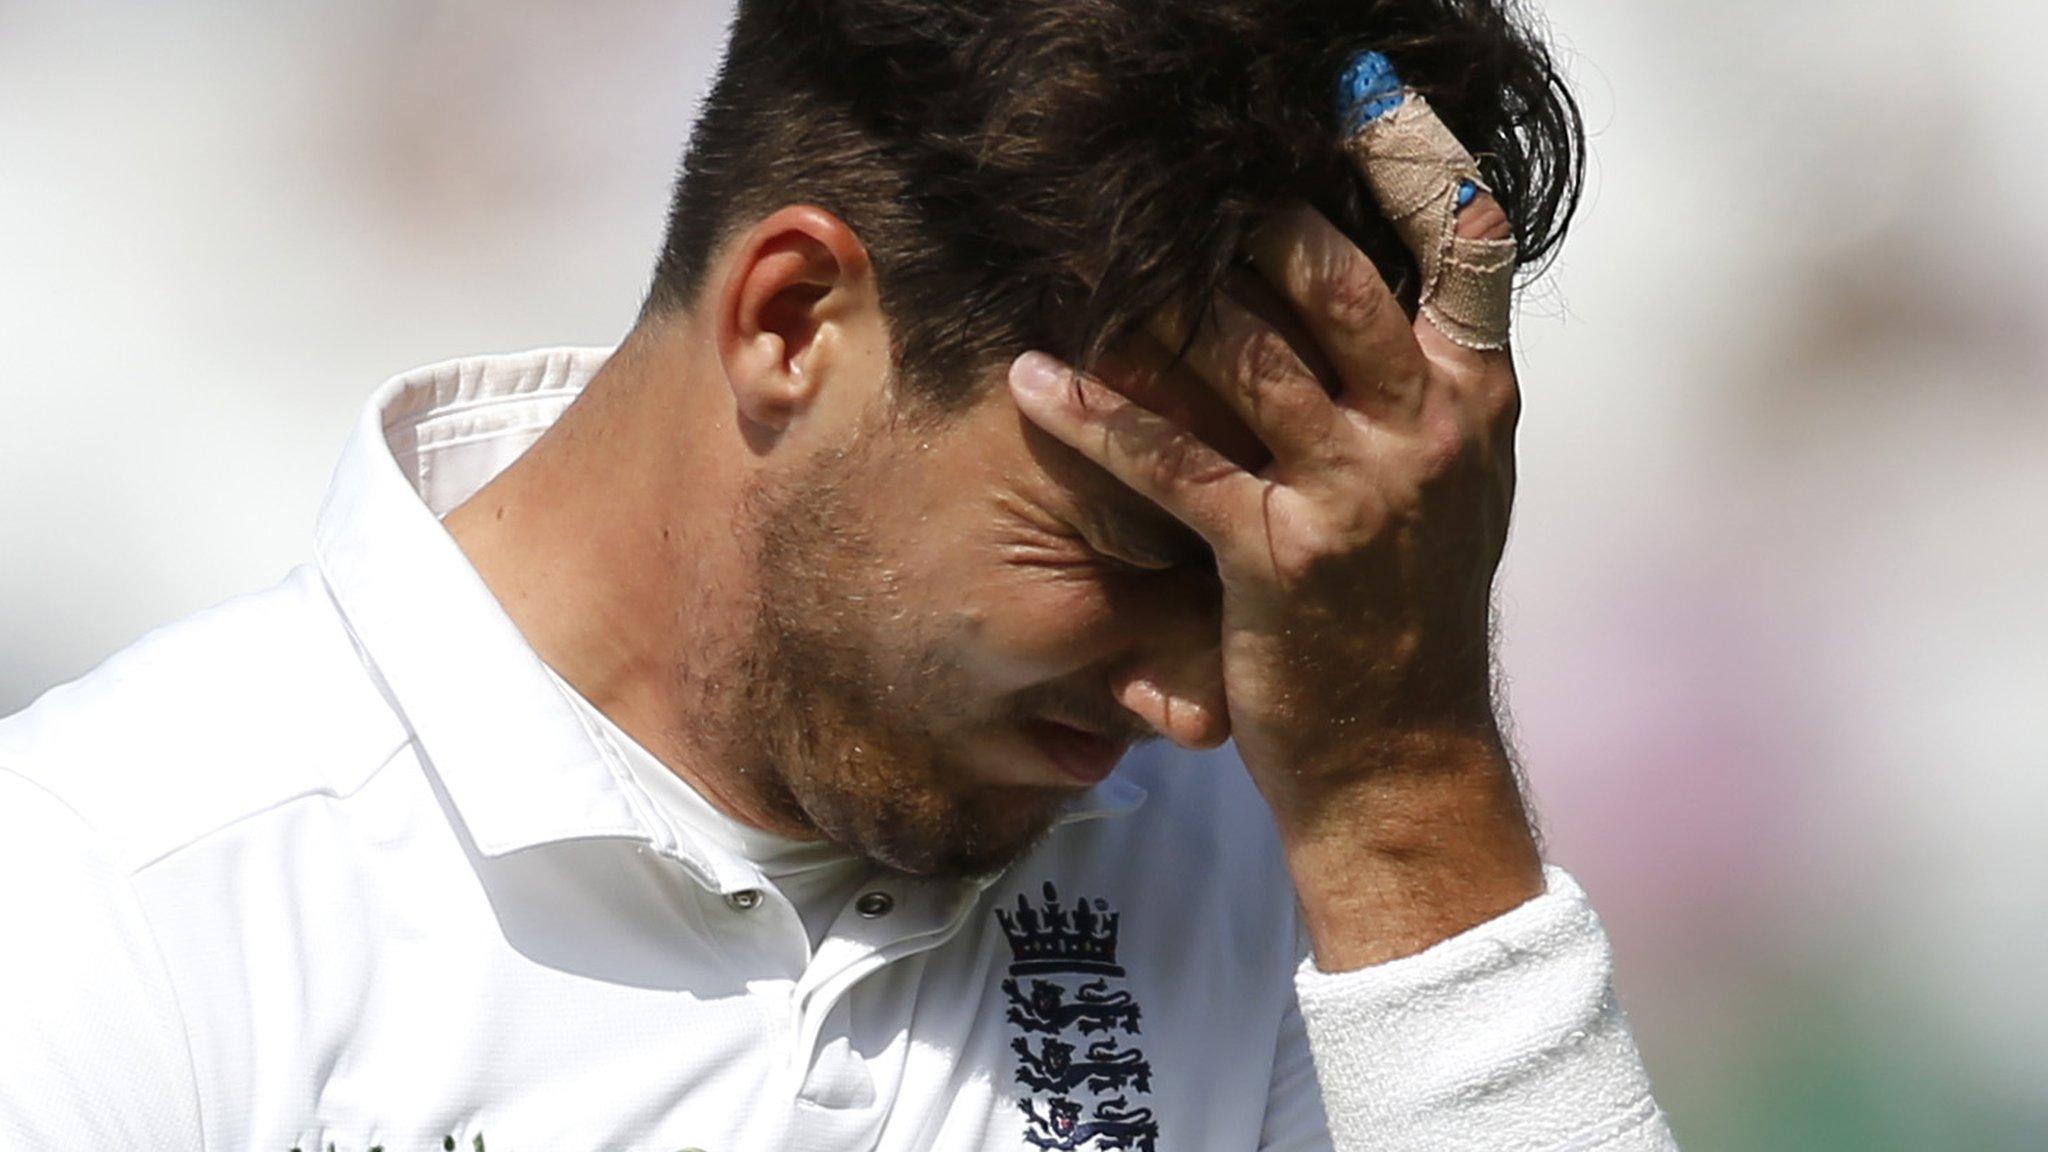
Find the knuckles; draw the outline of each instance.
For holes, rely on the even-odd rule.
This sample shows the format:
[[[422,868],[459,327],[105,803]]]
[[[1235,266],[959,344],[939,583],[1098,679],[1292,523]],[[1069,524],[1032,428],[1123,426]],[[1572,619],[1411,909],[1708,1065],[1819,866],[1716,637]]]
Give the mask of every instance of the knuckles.
[[[1146,464],[1149,474],[1148,479],[1156,490],[1173,491],[1185,485],[1190,478],[1192,454],[1185,440],[1175,436],[1160,443],[1149,456]]]
[[[1420,456],[1420,480],[1426,484],[1442,482],[1456,473],[1473,451],[1473,444],[1463,427],[1449,422],[1441,422],[1433,425],[1423,444]]]
[[[1290,281],[1303,296],[1297,303],[1320,313],[1331,325],[1344,332],[1363,333],[1382,321],[1385,309],[1392,300],[1376,268],[1343,232],[1311,205],[1297,201],[1276,213],[1264,226],[1262,245],[1271,266],[1288,270],[1275,278]]]
[[[1473,426],[1453,408],[1429,413],[1419,422],[1415,431],[1416,479],[1420,485],[1427,486],[1441,483],[1462,471],[1481,452],[1482,444]]]
[[[1497,435],[1512,434],[1518,424],[1523,404],[1518,383],[1510,374],[1503,383],[1491,389],[1486,397],[1486,416],[1489,427]]]
[[[1266,325],[1253,321],[1240,338],[1234,362],[1236,372],[1249,394],[1257,396],[1289,381],[1303,378],[1305,372],[1299,358],[1285,337]]]
[[[1277,587],[1284,590],[1297,590],[1328,582],[1333,573],[1356,563],[1356,559],[1343,534],[1337,531],[1305,528],[1297,531],[1275,531],[1271,533],[1272,549],[1270,556],[1271,577]]]
[[[1380,322],[1392,297],[1375,273],[1348,260],[1334,262],[1335,266],[1322,280],[1318,296],[1323,314],[1335,328],[1355,334],[1368,333]]]
[[[1158,439],[1144,454],[1138,465],[1144,470],[1144,478],[1154,491],[1165,493],[1182,492],[1211,483],[1227,473],[1229,462],[1220,459],[1191,435],[1183,433]]]

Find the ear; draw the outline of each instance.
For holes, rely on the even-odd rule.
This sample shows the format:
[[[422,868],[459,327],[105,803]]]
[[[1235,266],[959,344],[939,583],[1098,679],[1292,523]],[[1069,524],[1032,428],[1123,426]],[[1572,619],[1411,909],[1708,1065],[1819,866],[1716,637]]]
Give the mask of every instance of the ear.
[[[888,340],[866,248],[855,233],[832,213],[809,204],[783,207],[754,225],[731,250],[716,306],[714,337],[724,372],[742,419],[773,433],[785,432],[791,423],[827,401],[844,401],[847,412],[858,412],[881,381]],[[828,382],[848,383],[828,396]]]

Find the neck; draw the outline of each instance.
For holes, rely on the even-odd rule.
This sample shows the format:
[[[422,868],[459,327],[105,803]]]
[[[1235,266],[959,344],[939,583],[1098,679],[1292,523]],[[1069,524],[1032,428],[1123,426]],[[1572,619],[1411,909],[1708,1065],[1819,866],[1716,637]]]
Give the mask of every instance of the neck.
[[[732,765],[742,762],[720,743],[718,693],[745,640],[753,578],[733,525],[747,463],[737,455],[731,404],[718,405],[717,359],[704,360],[686,318],[634,332],[552,427],[511,465],[443,519],[445,526],[537,654],[560,676],[722,812],[744,823],[798,839],[816,836],[780,815]]]

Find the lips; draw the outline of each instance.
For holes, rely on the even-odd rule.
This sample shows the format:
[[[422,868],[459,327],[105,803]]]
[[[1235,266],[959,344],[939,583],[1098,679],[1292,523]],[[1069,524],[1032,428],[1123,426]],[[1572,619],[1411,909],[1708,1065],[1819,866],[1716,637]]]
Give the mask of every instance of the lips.
[[[1110,774],[1127,749],[1127,742],[1092,733],[1044,719],[1031,719],[1022,725],[1031,743],[1044,759],[1062,775],[1085,785],[1096,784]]]

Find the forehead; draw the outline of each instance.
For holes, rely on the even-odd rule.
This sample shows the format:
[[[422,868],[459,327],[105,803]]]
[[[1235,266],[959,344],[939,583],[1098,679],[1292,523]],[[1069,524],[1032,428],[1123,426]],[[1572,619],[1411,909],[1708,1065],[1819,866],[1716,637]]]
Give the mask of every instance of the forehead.
[[[991,451],[991,460],[1004,459],[1027,480],[1041,480],[1050,487],[1048,502],[1061,511],[1088,515],[1113,528],[1126,529],[1146,540],[1193,535],[1175,517],[1118,479],[1110,471],[1036,426],[1018,408],[1001,382],[987,392],[965,431],[977,450]],[[1271,459],[1263,444],[1211,387],[1184,366],[1167,375],[1133,368],[1140,356],[1119,353],[1101,367],[1096,375],[1128,398],[1164,418],[1254,473]],[[1144,354],[1160,362],[1165,354],[1155,346]]]

